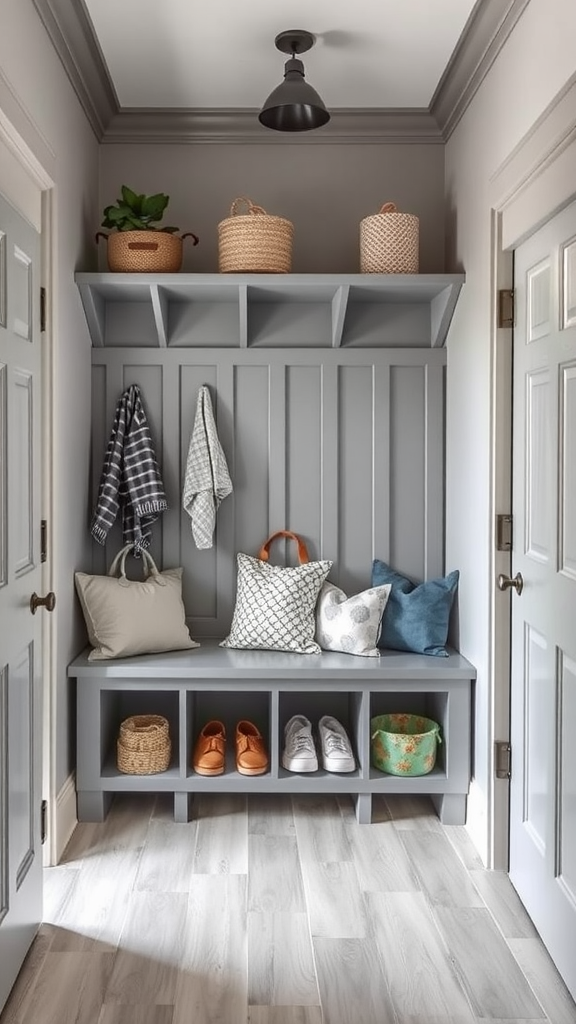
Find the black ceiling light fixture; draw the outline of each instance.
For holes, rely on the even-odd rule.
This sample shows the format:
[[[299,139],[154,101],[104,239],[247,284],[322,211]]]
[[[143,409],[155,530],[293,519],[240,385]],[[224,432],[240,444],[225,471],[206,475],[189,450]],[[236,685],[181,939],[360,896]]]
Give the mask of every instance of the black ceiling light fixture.
[[[284,132],[308,131],[325,125],[330,119],[330,115],[318,93],[305,81],[303,63],[295,56],[309,50],[315,44],[315,36],[303,30],[291,30],[280,33],[275,40],[275,45],[280,51],[292,55],[285,63],[284,81],[274,89],[265,102],[259,115],[259,120],[265,127]]]

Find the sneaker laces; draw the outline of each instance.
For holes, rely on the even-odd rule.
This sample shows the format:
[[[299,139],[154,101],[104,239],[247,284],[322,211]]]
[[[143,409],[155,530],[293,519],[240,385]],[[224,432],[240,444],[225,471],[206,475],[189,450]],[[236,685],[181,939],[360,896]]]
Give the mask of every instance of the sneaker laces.
[[[343,754],[349,757],[350,751],[348,745],[344,737],[337,733],[333,732],[329,732],[325,735],[324,746],[327,754]]]
[[[289,745],[298,752],[306,748],[309,749],[313,746],[311,736],[306,732],[301,730],[297,732],[290,738]]]

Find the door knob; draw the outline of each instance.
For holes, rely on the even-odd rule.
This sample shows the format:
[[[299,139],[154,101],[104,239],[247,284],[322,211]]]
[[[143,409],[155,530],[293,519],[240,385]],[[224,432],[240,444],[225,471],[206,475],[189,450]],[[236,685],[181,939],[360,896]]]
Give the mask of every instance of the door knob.
[[[518,595],[522,593],[524,583],[523,578],[519,571],[514,578],[509,577],[503,574],[498,575],[497,585],[500,591],[505,591],[510,588],[515,588]]]
[[[32,614],[35,614],[38,607],[45,607],[48,612],[52,612],[54,610],[56,602],[56,597],[54,593],[50,592],[44,597],[39,597],[35,592],[31,595],[30,602],[30,610]]]

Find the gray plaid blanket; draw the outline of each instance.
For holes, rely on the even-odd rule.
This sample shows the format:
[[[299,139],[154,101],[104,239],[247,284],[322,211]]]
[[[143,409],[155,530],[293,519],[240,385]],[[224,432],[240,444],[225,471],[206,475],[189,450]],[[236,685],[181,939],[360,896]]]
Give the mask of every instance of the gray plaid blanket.
[[[122,394],[117,407],[114,422],[106,452],[99,487],[97,502],[90,527],[92,535],[99,543],[104,544],[108,533],[113,524],[120,508],[122,513],[123,544],[134,543],[134,554],[149,546],[151,538],[151,525],[168,506],[154,451],[139,388],[133,384]]]

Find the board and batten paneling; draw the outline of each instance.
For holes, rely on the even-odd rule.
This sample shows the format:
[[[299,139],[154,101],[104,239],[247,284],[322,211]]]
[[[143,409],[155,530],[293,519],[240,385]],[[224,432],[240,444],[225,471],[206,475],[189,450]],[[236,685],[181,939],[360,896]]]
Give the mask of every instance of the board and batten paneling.
[[[304,536],[312,558],[333,559],[330,579],[350,594],[370,585],[372,559],[378,556],[419,581],[443,573],[444,405],[445,349],[243,349],[125,348],[93,349],[93,426],[92,501],[96,496],[103,458],[119,396],[131,383],[140,386],[170,507],[154,525],[151,552],[160,567],[184,566],[183,598],[193,636],[224,636],[229,628],[234,607],[236,552],[256,553],[268,534],[286,527]],[[235,491],[220,504],[213,548],[198,551],[192,538],[190,520],[180,505],[186,460],[200,386],[206,383],[210,390],[220,439],[226,455]],[[94,543],[94,571],[104,572],[121,544],[120,523],[115,524],[104,550]],[[292,562],[295,554],[291,546],[277,543],[271,557],[279,563]],[[130,574],[140,570],[131,561]]]

